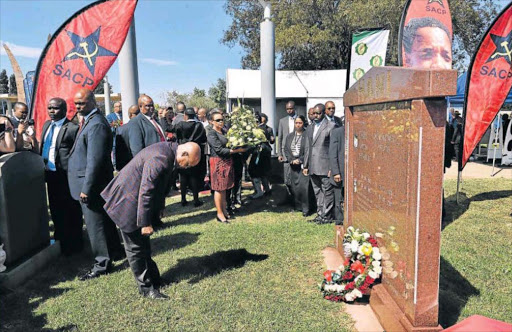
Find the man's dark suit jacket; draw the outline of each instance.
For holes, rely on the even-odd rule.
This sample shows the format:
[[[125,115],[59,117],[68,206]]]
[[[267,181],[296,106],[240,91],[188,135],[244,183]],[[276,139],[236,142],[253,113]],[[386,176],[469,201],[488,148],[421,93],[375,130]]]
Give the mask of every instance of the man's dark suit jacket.
[[[98,195],[110,181],[113,177],[113,168],[111,159],[112,143],[112,133],[109,125],[105,117],[98,110],[94,114],[90,115],[76,139],[75,144],[71,150],[68,167],[68,177],[71,194],[75,200],[79,200],[81,192],[91,197]]]
[[[155,210],[159,210],[161,207],[159,203],[168,191],[170,177],[174,167],[175,157],[175,153],[170,142],[161,142],[152,145],[144,149],[138,154],[124,167],[116,178],[110,182],[101,194],[105,202],[104,209],[110,217],[124,233],[130,233],[140,228],[150,226],[154,218]]]
[[[329,154],[331,173],[331,182],[336,185],[344,183],[344,175],[345,166],[344,168],[345,152],[345,127],[341,126],[332,130],[331,134],[329,150]],[[341,183],[335,183],[334,175],[340,174],[342,179]]]
[[[202,123],[195,121],[182,121],[171,127],[171,131],[176,134],[177,139],[179,144],[183,144],[189,142],[194,142],[198,144],[202,147],[204,147],[204,142],[205,144],[207,139],[206,132]]]
[[[55,163],[57,171],[68,171],[68,163],[70,155],[71,150],[73,146],[79,127],[75,124],[70,121],[66,118],[59,132],[56,140],[55,153]],[[41,155],[44,147],[44,142],[47,131],[52,122],[53,121],[48,120],[43,124],[42,133],[40,140],[41,144],[40,153]]]
[[[343,124],[343,122],[340,117],[336,116],[334,116],[334,121],[330,121],[329,119],[330,122],[334,122],[336,128],[337,127],[341,127]],[[327,119],[327,116],[326,117]]]
[[[155,143],[162,142],[156,128],[151,122],[151,121],[146,118],[144,114],[140,113],[138,115],[130,120],[131,125],[129,131],[129,146],[133,156],[135,156],[143,149]]]
[[[117,128],[116,132],[115,143],[116,148],[115,149],[116,169],[119,171],[128,164],[128,163],[133,157],[129,144],[129,133],[132,122],[131,121],[122,126]]]

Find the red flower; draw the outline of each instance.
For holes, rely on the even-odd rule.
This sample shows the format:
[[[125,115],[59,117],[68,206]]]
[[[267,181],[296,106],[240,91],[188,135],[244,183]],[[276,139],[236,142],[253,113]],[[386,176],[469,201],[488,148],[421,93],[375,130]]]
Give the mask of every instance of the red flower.
[[[355,282],[351,282],[349,283],[345,286],[345,290],[351,290],[355,288]]]
[[[350,263],[350,259],[348,258],[346,258],[343,264],[344,266],[348,266]]]
[[[373,238],[371,236],[368,240],[368,241],[372,246],[373,247],[377,247],[378,245],[377,241]]]
[[[351,270],[359,273],[360,274],[364,272],[364,267],[362,263],[359,260],[351,264]]]
[[[352,273],[349,271],[347,271],[343,277],[342,279],[345,280],[349,280],[353,278],[354,277]]]
[[[324,278],[325,278],[327,282],[331,282],[332,280],[332,271],[330,270],[328,270],[324,272]]]
[[[366,283],[368,284],[372,284],[374,281],[374,279],[369,276],[366,276],[365,281],[365,285]]]

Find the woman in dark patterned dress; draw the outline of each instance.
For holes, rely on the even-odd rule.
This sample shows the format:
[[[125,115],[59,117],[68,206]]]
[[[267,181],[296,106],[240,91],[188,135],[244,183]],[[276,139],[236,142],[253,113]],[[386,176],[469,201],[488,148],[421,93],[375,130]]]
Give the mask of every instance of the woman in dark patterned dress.
[[[223,126],[224,128],[224,119],[223,114],[219,111],[213,111],[210,115],[213,130],[208,130],[207,139],[210,149],[210,159],[211,189],[215,191],[214,196],[214,200],[217,212],[216,221],[227,223],[230,217],[227,211],[226,191],[234,186],[234,176],[233,161],[231,157],[232,154],[245,152],[244,148],[230,149],[226,147],[228,140],[224,135]]]

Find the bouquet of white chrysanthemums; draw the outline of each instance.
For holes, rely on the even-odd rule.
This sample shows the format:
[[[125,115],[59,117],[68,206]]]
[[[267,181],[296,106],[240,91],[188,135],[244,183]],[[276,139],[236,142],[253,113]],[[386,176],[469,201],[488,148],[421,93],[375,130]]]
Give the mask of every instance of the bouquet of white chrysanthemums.
[[[227,133],[228,142],[226,146],[230,148],[237,147],[253,147],[258,145],[267,141],[264,131],[260,128],[258,126],[253,110],[244,105],[240,106],[234,108],[231,114],[231,126]]]

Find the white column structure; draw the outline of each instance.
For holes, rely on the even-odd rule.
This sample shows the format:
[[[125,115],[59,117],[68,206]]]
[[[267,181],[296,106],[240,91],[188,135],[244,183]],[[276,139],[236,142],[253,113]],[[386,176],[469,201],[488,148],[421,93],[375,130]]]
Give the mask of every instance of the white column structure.
[[[105,111],[105,115],[109,115],[111,113],[110,100],[110,92],[108,80],[108,76],[106,75],[104,78],[104,95]]]
[[[261,78],[261,111],[269,116],[267,125],[273,128],[275,134],[277,134],[277,124],[278,119],[276,119],[275,66],[275,31],[274,24],[271,20],[271,6],[270,2],[259,0],[260,5],[264,8],[264,20],[260,24],[260,40]]]
[[[133,18],[127,37],[118,57],[121,91],[121,97],[123,106],[122,110],[123,118],[123,123],[127,123],[129,121],[128,112],[129,107],[136,104],[139,96],[138,66],[137,65],[136,37],[135,30],[135,22]]]

